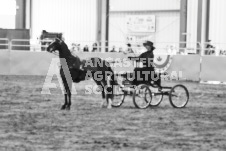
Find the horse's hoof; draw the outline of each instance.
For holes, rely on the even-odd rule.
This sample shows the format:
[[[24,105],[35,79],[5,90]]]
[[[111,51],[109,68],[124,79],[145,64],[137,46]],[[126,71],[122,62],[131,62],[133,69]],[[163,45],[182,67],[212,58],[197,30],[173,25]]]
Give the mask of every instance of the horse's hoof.
[[[105,106],[104,102],[103,102],[100,107],[102,108],[106,107]]]
[[[66,108],[64,104],[61,108],[61,110],[65,110]]]
[[[70,110],[70,106],[68,106],[67,105],[66,110]]]
[[[110,109],[112,108],[111,104],[110,107],[108,104],[107,108]]]

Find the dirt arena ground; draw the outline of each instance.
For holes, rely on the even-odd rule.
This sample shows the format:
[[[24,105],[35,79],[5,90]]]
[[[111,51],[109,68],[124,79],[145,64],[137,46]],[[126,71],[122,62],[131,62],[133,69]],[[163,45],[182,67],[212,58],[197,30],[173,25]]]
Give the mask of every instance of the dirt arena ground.
[[[125,103],[119,108],[108,109],[100,108],[102,99],[101,95],[91,94],[85,94],[84,86],[88,84],[93,84],[92,81],[81,82],[75,86],[78,94],[72,96],[72,106],[70,111],[61,111],[60,108],[63,103],[64,97],[59,89],[51,89],[51,95],[45,95],[41,94],[42,87],[45,80],[45,76],[0,76],[0,150],[5,151],[17,150],[26,151],[35,150],[39,151],[50,150],[71,150],[75,151],[80,150],[126,150],[130,151],[143,150],[226,150],[226,85],[209,85],[187,82],[182,84],[186,85],[190,93],[190,101],[185,109],[176,109],[171,107],[168,98],[165,98],[158,108],[150,108],[143,110],[135,108],[132,102],[132,98],[127,98]],[[164,85],[175,85],[177,82],[165,82]],[[54,83],[59,84],[55,79]]]

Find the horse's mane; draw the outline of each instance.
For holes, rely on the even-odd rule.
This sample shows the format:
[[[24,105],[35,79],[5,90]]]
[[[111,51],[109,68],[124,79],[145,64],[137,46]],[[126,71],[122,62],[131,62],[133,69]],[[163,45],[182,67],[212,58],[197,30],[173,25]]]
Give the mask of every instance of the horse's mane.
[[[71,50],[69,50],[67,45],[64,41],[60,40],[60,44],[61,50],[63,52],[61,52],[63,56],[60,55],[60,57],[62,57],[66,59],[69,59],[67,60],[68,64],[74,64],[73,67],[75,64],[76,68],[79,68],[81,64],[81,61],[79,57],[77,56],[72,55],[70,51]]]
[[[61,40],[60,39],[61,52],[62,50],[64,54],[65,53],[66,56],[73,56],[68,48],[67,44],[63,41]]]
[[[70,53],[70,49],[69,51],[68,47],[64,41],[61,41],[61,48],[64,50],[68,50]]]

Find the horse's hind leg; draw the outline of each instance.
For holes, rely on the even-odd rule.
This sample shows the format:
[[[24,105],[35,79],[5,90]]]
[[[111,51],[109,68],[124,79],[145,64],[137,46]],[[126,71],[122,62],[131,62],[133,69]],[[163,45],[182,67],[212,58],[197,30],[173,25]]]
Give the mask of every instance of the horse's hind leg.
[[[109,82],[110,81],[102,81],[105,89],[106,89],[105,92],[106,90],[106,95],[107,107],[108,109],[112,108],[112,87]]]

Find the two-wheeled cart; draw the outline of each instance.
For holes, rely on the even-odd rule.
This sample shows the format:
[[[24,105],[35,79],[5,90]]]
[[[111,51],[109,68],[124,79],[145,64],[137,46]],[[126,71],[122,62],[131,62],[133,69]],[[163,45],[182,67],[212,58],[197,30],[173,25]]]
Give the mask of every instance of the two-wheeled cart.
[[[123,103],[125,99],[125,97],[130,96],[132,96],[135,107],[142,109],[144,109],[150,106],[155,107],[159,105],[162,101],[164,96],[168,96],[169,98],[170,104],[175,108],[184,108],[187,104],[189,100],[189,93],[186,87],[187,86],[181,85],[183,84],[178,84],[172,87],[168,87],[157,84],[155,82],[151,81],[141,83],[138,85],[132,85],[132,80],[127,76],[131,74],[132,73],[128,73],[118,74],[116,72],[115,76],[118,77],[115,79],[120,79],[120,81],[116,81],[117,85],[114,85],[113,91],[112,106],[115,107],[120,107]],[[151,88],[155,88],[156,91],[152,91]]]

